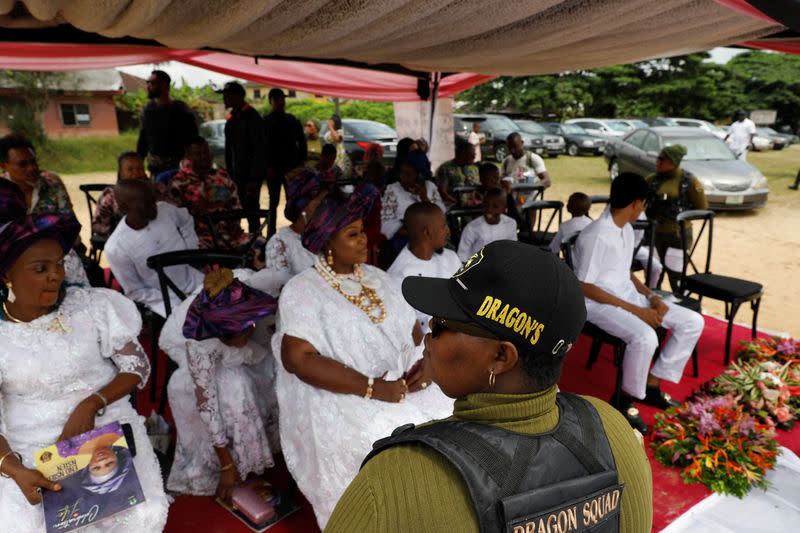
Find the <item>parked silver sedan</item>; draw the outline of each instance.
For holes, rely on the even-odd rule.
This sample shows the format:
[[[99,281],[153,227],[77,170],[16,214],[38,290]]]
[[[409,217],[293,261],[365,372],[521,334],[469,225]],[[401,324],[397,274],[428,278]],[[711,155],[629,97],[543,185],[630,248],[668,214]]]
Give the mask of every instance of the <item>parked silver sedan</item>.
[[[688,152],[680,166],[698,178],[703,186],[711,209],[720,210],[763,208],[767,201],[769,190],[767,180],[760,171],[745,161],[738,160],[724,142],[712,134],[697,128],[675,127],[652,127],[634,131],[607,146],[604,156],[607,161],[611,180],[623,172],[631,172],[644,176],[655,172],[656,158],[664,146],[681,144],[687,147]]]

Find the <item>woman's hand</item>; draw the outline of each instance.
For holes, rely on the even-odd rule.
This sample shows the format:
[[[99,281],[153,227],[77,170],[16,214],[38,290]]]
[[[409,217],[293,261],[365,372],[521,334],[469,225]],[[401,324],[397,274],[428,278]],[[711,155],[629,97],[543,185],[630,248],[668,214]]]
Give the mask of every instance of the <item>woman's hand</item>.
[[[11,476],[31,505],[35,505],[41,503],[41,489],[56,491],[61,491],[61,485],[50,481],[39,471],[22,467]]]
[[[226,470],[221,471],[219,481],[215,493],[217,498],[224,501],[229,504],[231,504],[231,500],[233,489],[242,482],[235,466],[234,466]]]
[[[60,436],[55,440],[59,441],[66,440],[91,430],[95,428],[95,420],[97,408],[90,399],[87,399],[77,405],[66,422]]]
[[[372,399],[393,403],[398,403],[404,399],[409,390],[405,380],[388,381],[381,379],[376,379],[373,385],[373,390]]]

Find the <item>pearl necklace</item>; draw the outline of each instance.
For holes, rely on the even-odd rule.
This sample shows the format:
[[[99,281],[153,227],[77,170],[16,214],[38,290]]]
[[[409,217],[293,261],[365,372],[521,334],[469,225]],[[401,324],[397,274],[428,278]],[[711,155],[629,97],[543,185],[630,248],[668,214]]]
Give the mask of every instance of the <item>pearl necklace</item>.
[[[348,277],[340,275],[334,272],[331,267],[324,262],[321,257],[318,257],[314,267],[321,276],[338,292],[367,315],[374,324],[380,324],[385,320],[386,314],[385,306],[376,290],[382,286],[381,281],[377,278],[369,275],[363,276],[360,265],[354,265],[354,277]]]
[[[32,324],[19,319],[9,313],[5,300],[2,305],[2,306],[6,319],[10,322],[27,326],[36,329],[43,329],[52,333],[67,333],[71,332],[71,328],[67,326],[62,322],[60,313],[57,314],[52,320],[45,324]]]

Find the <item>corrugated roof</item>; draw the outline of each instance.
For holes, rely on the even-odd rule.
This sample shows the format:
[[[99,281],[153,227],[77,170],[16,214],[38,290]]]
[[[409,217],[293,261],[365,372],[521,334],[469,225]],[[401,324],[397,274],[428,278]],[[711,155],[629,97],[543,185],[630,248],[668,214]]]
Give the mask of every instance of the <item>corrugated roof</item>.
[[[114,69],[102,69],[98,70],[85,70],[66,72],[53,76],[47,86],[50,90],[73,91],[102,92],[114,92],[121,91],[123,87],[122,77],[118,71]],[[0,78],[0,87],[9,89],[16,88],[15,84],[10,82],[6,79]]]

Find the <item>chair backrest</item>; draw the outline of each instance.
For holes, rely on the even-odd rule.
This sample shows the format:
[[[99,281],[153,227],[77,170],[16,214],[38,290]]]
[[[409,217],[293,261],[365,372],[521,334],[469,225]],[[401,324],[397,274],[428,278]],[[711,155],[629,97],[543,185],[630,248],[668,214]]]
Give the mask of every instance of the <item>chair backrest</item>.
[[[593,207],[597,205],[598,207],[599,205],[608,206],[610,203],[610,195],[590,195],[590,200]],[[593,219],[595,218],[588,214],[586,215]]]
[[[217,223],[225,221],[240,221],[254,219],[259,219],[261,223],[257,231],[251,234],[245,248],[245,253],[249,253],[254,244],[259,236],[266,238],[265,231],[268,226],[270,218],[270,211],[261,209],[248,210],[240,209],[235,210],[215,212],[204,215],[204,220],[210,229],[215,247],[220,247],[221,242],[217,228]]]
[[[554,221],[558,219],[558,225],[562,224],[562,214],[564,203],[556,200],[537,200],[530,202],[526,202],[523,211],[528,229],[531,233],[536,232],[545,233],[550,232],[551,228],[555,230]],[[545,214],[549,211],[549,217]],[[547,219],[546,224],[543,222]]]
[[[686,276],[699,273],[706,273],[710,271],[711,257],[713,241],[713,221],[715,213],[709,210],[689,210],[678,214],[677,221],[680,227],[682,250],[683,248],[683,261],[680,284],[681,291],[683,288],[683,282]],[[703,239],[704,233],[707,234],[707,248],[704,269],[700,270],[694,260],[694,254],[697,249],[698,245]],[[694,220],[702,221],[699,232],[692,238],[690,231]]]
[[[200,269],[207,267],[217,267],[240,268],[244,266],[245,256],[202,250],[180,250],[151,256],[147,260],[147,265],[157,272],[163,301],[165,306],[166,316],[172,313],[170,290],[182,300],[188,296],[169,277],[165,271],[166,267],[185,265]]]
[[[450,240],[457,249],[460,239],[460,237],[464,227],[472,220],[482,215],[482,207],[470,207],[468,208],[458,208],[449,210],[446,214],[447,221],[451,235]]]
[[[517,184],[512,184],[511,188],[511,192],[516,194],[526,195],[526,203],[541,200],[543,199],[546,188],[543,184],[535,184],[519,183]]]
[[[574,247],[580,233],[581,232],[577,232],[569,238],[562,241],[561,246],[561,250],[563,258],[566,263],[570,269],[574,270]]]
[[[90,224],[96,210],[98,200],[104,190],[109,187],[114,187],[114,184],[83,184],[78,187],[84,193],[87,202]]]
[[[655,239],[655,222],[652,220],[637,220],[631,224],[635,232],[636,231],[644,231],[643,237],[635,246],[633,253],[633,257],[635,257],[639,250],[645,245],[649,247],[647,263],[644,265],[645,275],[645,284],[649,283],[650,275],[652,270]]]

